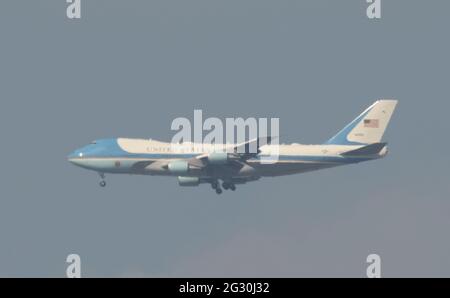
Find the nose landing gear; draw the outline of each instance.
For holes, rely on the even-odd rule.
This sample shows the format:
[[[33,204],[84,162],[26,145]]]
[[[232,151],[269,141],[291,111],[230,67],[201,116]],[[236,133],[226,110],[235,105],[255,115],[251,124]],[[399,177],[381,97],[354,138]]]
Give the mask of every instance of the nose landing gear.
[[[99,173],[100,176],[102,180],[99,182],[99,184],[101,187],[105,187],[106,185],[105,177],[104,173]]]

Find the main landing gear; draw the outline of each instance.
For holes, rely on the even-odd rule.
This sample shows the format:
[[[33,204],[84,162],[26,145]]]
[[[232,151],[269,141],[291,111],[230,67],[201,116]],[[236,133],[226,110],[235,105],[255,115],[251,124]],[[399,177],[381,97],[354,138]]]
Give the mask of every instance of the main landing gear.
[[[231,189],[229,190],[235,191],[236,189],[236,188],[235,184],[234,184],[230,182],[224,182],[223,181],[222,186],[225,190]]]
[[[222,189],[218,180],[215,180],[211,182],[211,187],[215,190],[217,194],[221,194],[222,193]],[[226,190],[231,189],[229,190],[235,191],[236,189],[236,187],[234,183],[230,182],[225,182],[225,180],[222,184],[223,189]]]
[[[221,190],[220,185],[218,181],[217,180],[213,180],[211,183],[211,187],[215,190],[217,194],[221,194],[222,192],[222,188]]]
[[[99,173],[99,174],[101,178],[101,182],[100,180],[99,184],[101,187],[105,187],[106,185],[105,177],[104,173]]]

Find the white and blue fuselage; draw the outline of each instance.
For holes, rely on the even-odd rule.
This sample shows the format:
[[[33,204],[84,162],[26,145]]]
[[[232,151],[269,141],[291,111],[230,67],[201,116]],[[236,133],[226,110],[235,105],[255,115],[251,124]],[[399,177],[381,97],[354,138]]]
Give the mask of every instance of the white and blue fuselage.
[[[384,157],[387,153],[386,143],[379,143],[396,105],[397,101],[393,100],[378,100],[325,144],[315,145],[292,144],[288,145],[264,145],[258,148],[258,154],[244,158],[234,155],[221,157],[219,161],[213,147],[207,144],[186,143],[182,144],[172,144],[149,139],[114,138],[97,140],[88,145],[76,150],[68,156],[68,160],[77,166],[98,172],[103,178],[104,173],[177,176],[180,185],[187,186],[193,186],[203,183],[210,183],[216,190],[220,189],[219,180],[223,181],[224,189],[234,189],[235,185],[258,179],[262,177],[287,175],[300,173],[343,165],[352,164]],[[261,157],[272,153],[277,151],[277,160],[272,163],[262,162]],[[104,186],[104,180],[100,184]]]
[[[86,146],[74,151],[69,157],[70,162],[81,167],[103,173],[121,173],[178,176],[163,166],[173,161],[179,161],[210,153],[210,150],[196,151],[200,148],[207,146],[201,144],[183,145],[183,150],[172,150],[175,145],[154,140],[119,138],[97,140]],[[386,154],[386,150],[382,150],[375,155],[367,156],[346,156],[341,154],[362,147],[366,145],[313,145],[292,144],[288,145],[268,145],[261,147],[261,156],[267,151],[272,151],[270,146],[278,146],[278,161],[270,164],[264,163],[257,157],[246,160],[247,164],[251,165],[255,170],[251,175],[260,176],[276,176],[292,174],[336,166],[354,163],[380,158]],[[237,172],[236,176],[248,176],[247,172],[241,173]],[[144,163],[148,165],[144,167],[139,167]],[[205,171],[204,176],[208,175]]]

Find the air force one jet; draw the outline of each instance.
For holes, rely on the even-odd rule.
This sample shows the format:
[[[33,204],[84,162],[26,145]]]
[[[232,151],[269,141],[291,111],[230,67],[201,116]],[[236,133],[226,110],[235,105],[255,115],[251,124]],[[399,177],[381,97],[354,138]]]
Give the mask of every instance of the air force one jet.
[[[382,137],[397,104],[397,100],[378,100],[334,136],[323,144],[315,145],[289,144],[285,145],[261,144],[259,138],[237,146],[247,145],[251,142],[256,142],[257,153],[237,153],[236,146],[230,152],[213,152],[204,144],[191,144],[188,150],[172,150],[177,144],[161,142],[155,140],[119,138],[98,140],[69,154],[68,160],[75,165],[98,172],[101,178],[100,186],[104,187],[106,183],[104,179],[105,173],[177,176],[179,186],[197,186],[202,183],[209,183],[218,195],[223,189],[235,190],[237,184],[242,184],[265,177],[269,177],[294,174],[377,159],[384,157],[387,153],[387,143],[381,142]],[[270,164],[262,162],[262,156],[273,151],[273,146],[278,146],[278,158],[276,162]]]

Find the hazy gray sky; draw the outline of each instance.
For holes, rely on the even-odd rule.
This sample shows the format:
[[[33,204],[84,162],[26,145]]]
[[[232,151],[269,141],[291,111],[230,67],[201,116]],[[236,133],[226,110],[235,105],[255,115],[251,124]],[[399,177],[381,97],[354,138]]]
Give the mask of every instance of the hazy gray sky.
[[[450,47],[448,36],[450,1],[382,1],[382,20],[370,21],[365,17],[366,1],[204,0],[115,1],[111,0],[82,1],[82,20],[70,22],[65,15],[66,1],[3,0],[0,5],[0,122],[2,141],[2,165],[0,169],[0,276],[65,276],[67,254],[77,253],[81,256],[83,276],[325,276],[365,276],[367,254],[376,252],[382,257],[382,276],[450,276],[450,243],[447,230],[450,225],[448,134]],[[96,174],[70,165],[65,158],[71,151],[97,138],[124,136],[171,140],[170,123],[176,117],[193,117],[193,109],[202,108],[205,117],[279,117],[282,142],[322,143],[378,98],[395,98],[401,101],[384,138],[390,143],[390,155],[383,160],[288,177],[264,179],[218,196],[206,184],[196,188],[179,188],[175,179],[162,177],[108,176],[108,187],[100,189]]]

